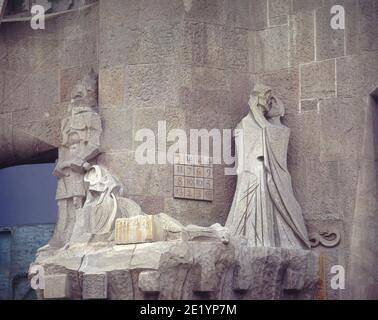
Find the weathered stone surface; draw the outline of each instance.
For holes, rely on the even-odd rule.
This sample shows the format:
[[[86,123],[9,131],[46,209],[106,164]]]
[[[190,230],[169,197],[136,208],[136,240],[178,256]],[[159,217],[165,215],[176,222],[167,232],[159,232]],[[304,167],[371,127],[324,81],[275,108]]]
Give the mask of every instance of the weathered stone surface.
[[[277,72],[271,72],[257,75],[256,74],[252,80],[253,85],[260,83],[270,87],[274,90],[283,102],[286,107],[286,115],[299,113],[299,89],[298,85],[299,81],[299,73],[297,68],[290,68],[288,69],[284,69]]]
[[[132,110],[128,108],[122,108],[120,105],[117,109],[100,109],[100,114],[102,118],[103,130],[104,128],[103,134],[101,138],[101,147],[102,151],[107,152],[125,150],[132,150],[134,141],[133,123],[134,119],[134,114]]]
[[[321,99],[327,98],[334,97],[336,93],[336,87],[335,83],[336,79],[335,70],[335,60],[328,60],[320,62],[315,62],[308,64],[303,65],[300,67],[301,87],[301,99],[323,98]]]
[[[378,87],[378,67],[376,63],[378,60],[378,54],[374,52],[358,56],[350,56],[337,59],[337,78],[338,84],[337,91],[337,95],[341,97],[348,97],[363,96],[367,97],[374,90]]]
[[[267,10],[268,6],[267,4],[267,0],[251,0],[250,2],[250,6],[249,10],[251,17],[251,30],[262,30],[266,28],[268,23],[267,18]]]
[[[179,67],[166,65],[132,65],[126,66],[125,77],[125,104],[129,107],[160,107],[164,105],[178,105],[179,89],[187,83],[188,75],[189,70],[184,66]]]
[[[279,26],[272,28],[263,30],[263,31],[250,32],[249,37],[249,49],[250,47],[249,57],[250,71],[254,73],[260,73],[278,70],[288,68],[289,64],[288,57],[289,59],[288,26]]]
[[[333,161],[351,159],[357,159],[361,156],[361,151],[364,129],[365,116],[366,114],[363,106],[367,103],[361,98],[354,98],[321,100],[319,105],[321,118],[321,150],[320,159],[322,162],[329,161]]]
[[[315,60],[315,44],[314,39],[315,35],[314,24],[314,12],[301,12],[296,15],[290,16],[289,21],[289,34],[290,40],[289,44],[290,48],[290,65],[293,66],[303,63],[309,62]]]
[[[139,274],[138,285],[139,289],[144,292],[151,293],[159,292],[160,290],[160,276],[159,272],[155,271],[144,271]]]
[[[45,288],[43,293],[44,297],[44,299],[68,299],[71,297],[70,286],[71,286],[68,275],[66,274],[56,274],[54,275],[49,275],[45,276]]]
[[[102,69],[99,76],[99,103],[102,108],[113,107],[117,107],[119,108],[123,106],[124,90],[124,65],[114,66]]]
[[[325,6],[316,10],[316,60],[319,61],[337,57],[344,56],[345,44],[345,34],[344,36],[345,31],[341,29],[334,30],[331,26],[330,20],[331,18],[331,5]]]
[[[290,297],[290,292],[286,292],[283,288],[296,289],[296,295],[303,299],[311,299],[315,296],[318,278],[317,273],[317,256],[309,251],[274,248],[254,248],[246,246],[243,242],[234,238],[228,246],[217,242],[189,242],[175,241],[110,247],[112,246],[92,247],[91,251],[81,253],[81,263],[75,267],[71,264],[67,264],[71,255],[75,255],[75,248],[66,250],[64,260],[59,252],[47,259],[40,256],[37,262],[43,266],[47,262],[50,268],[65,270],[71,279],[77,273],[83,274],[83,292],[76,289],[77,283],[71,285],[75,287],[70,297],[81,298],[141,299],[146,298],[145,294],[160,293],[154,298],[163,299],[192,299],[200,297],[204,294],[210,299],[284,299]],[[105,279],[105,273],[107,280],[108,296],[104,295]],[[303,275],[298,278],[292,275]]]
[[[107,275],[104,271],[104,273],[94,273],[92,274],[88,273],[84,273],[83,276],[83,283],[82,296],[83,300],[103,299],[107,299],[108,295],[107,294],[107,288],[108,284]]]
[[[185,19],[203,22],[208,22],[220,24],[223,24],[225,20],[224,7],[223,9],[222,2],[215,0],[192,0],[190,4],[185,7]]]
[[[318,100],[301,100],[300,104],[300,108],[301,112],[303,112],[317,110],[318,106]]]
[[[303,11],[311,11],[322,6],[323,4],[323,0],[293,0],[293,13],[297,13]]]

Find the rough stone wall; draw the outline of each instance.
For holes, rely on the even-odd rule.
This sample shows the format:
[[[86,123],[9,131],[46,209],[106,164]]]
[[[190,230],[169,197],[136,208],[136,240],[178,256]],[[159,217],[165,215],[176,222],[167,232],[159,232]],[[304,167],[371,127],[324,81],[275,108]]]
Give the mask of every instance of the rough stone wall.
[[[52,19],[46,19],[46,25],[44,30],[33,30],[30,26],[30,22],[1,23],[0,31],[0,167],[16,164],[32,159],[43,153],[56,148],[60,142],[60,118],[67,108],[73,84],[92,68],[97,69],[98,5],[79,12],[66,14]]]
[[[375,161],[372,118],[373,104],[370,95],[378,85],[378,2],[374,0],[360,1],[355,0],[337,1],[346,8],[346,30],[331,30],[331,6],[337,2],[329,0],[306,1],[302,0],[176,1],[114,1],[100,1],[99,69],[100,73],[100,104],[105,126],[104,148],[105,152],[100,161],[110,166],[128,186],[128,194],[140,202],[145,211],[153,213],[164,211],[185,223],[210,224],[217,221],[223,223],[228,213],[234,189],[234,178],[224,176],[222,166],[216,166],[214,203],[204,203],[172,199],[172,167],[159,165],[138,166],[134,160],[134,152],[138,144],[132,139],[138,129],[149,128],[157,132],[157,120],[168,120],[168,128],[233,128],[248,111],[247,106],[248,96],[254,83],[261,82],[272,87],[282,98],[287,109],[285,122],[292,130],[289,154],[289,164],[296,194],[301,205],[310,231],[325,231],[334,228],[342,233],[342,243],[335,249],[315,249],[324,255],[325,289],[329,299],[345,296],[363,297],[371,293],[371,287],[377,280],[374,267],[377,257],[375,246],[377,223],[373,217],[376,212]],[[330,267],[339,264],[346,268],[348,280],[345,292],[330,289]],[[357,273],[362,279],[356,280]]]
[[[37,249],[46,244],[52,235],[55,225],[51,224],[39,225],[16,227],[0,229],[0,300],[7,299],[26,299],[31,297],[30,286],[27,276],[30,263],[34,261]]]
[[[126,184],[128,195],[140,203],[144,211],[151,213],[165,212],[185,223],[207,225],[217,222],[224,223],[230,207],[236,178],[223,176],[223,166],[215,166],[215,202],[209,203],[173,199],[172,167],[168,165],[141,166],[135,163],[134,152],[139,144],[133,140],[139,128],[148,128],[156,132],[158,120],[167,120],[169,128],[233,128],[248,111],[248,97],[254,83],[261,82],[272,87],[284,101],[287,111],[285,122],[292,130],[289,154],[289,165],[296,195],[301,205],[310,231],[323,231],[333,227],[342,233],[342,242],[336,249],[315,249],[324,255],[327,298],[354,297],[372,297],[376,291],[377,236],[375,127],[375,101],[370,95],[378,86],[378,0],[340,0],[346,11],[346,30],[332,30],[330,26],[330,8],[337,1],[329,0],[107,0],[85,13],[63,16],[47,22],[52,27],[36,32],[23,23],[2,24],[0,31],[0,102],[0,154],[14,155],[17,135],[10,140],[8,132],[15,128],[55,146],[59,140],[59,120],[73,82],[91,67],[98,67],[100,88],[100,112],[103,118],[104,131],[103,142],[104,153],[98,161],[106,165]],[[338,263],[347,268],[347,290],[337,291],[329,289],[330,267]],[[30,141],[16,143],[31,146]]]
[[[340,264],[346,268],[347,282],[345,291],[336,291],[329,288],[330,276],[326,277],[328,285],[327,292],[328,298],[347,297],[361,298],[376,297],[377,272],[375,266],[377,262],[377,218],[376,158],[374,136],[376,124],[374,114],[376,106],[370,95],[378,87],[378,1],[373,0],[359,1],[338,1],[268,0],[266,19],[261,29],[249,33],[250,55],[250,70],[253,74],[253,82],[262,82],[273,87],[285,98],[288,113],[284,121],[292,130],[292,134],[289,152],[289,167],[292,174],[295,191],[302,208],[310,231],[324,231],[334,228],[342,233],[342,241],[338,248],[330,249],[315,249],[324,255],[325,271],[327,275],[332,265]],[[343,5],[346,13],[346,30],[333,30],[330,24],[331,6],[335,4]]]

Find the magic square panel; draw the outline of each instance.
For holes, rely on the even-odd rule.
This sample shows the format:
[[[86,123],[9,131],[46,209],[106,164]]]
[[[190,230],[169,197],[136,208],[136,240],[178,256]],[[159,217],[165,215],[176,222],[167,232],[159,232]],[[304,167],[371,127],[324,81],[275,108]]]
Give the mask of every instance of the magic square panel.
[[[213,157],[202,157],[193,155],[177,154],[176,153],[174,161],[174,171],[173,175],[174,191],[174,198],[183,199],[202,201],[213,201],[214,187],[214,180]]]

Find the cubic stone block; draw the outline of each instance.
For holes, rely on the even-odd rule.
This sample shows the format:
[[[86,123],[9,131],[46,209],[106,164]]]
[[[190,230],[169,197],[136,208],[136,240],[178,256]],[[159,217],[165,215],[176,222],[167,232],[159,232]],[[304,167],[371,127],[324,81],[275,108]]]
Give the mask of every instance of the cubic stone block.
[[[155,293],[160,291],[160,273],[157,271],[144,271],[139,274],[138,283],[139,289],[147,293]]]
[[[301,84],[301,99],[314,99],[316,98],[323,99],[334,97],[336,92],[336,85],[335,64],[335,60],[325,60],[327,61],[309,63],[301,66],[300,70]]]
[[[45,276],[45,287],[43,295],[44,295],[44,299],[69,299],[71,290],[70,281],[67,274],[57,274],[55,275],[49,275]]]
[[[82,295],[84,300],[99,299],[107,299],[107,274],[104,272],[100,273],[92,274],[84,274],[83,277],[83,286]]]
[[[165,240],[163,227],[155,221],[154,216],[149,215],[147,216],[139,216],[128,218],[121,218],[116,220],[115,231],[115,242],[118,244],[132,244],[150,242],[163,241]]]

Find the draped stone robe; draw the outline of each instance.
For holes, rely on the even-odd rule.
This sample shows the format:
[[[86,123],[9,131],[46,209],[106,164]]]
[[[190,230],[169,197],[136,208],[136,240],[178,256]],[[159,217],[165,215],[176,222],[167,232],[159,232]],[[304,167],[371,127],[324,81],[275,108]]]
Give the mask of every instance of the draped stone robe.
[[[307,231],[304,222],[301,209],[294,196],[290,174],[287,167],[287,152],[290,133],[290,129],[280,123],[270,123],[257,109],[253,109],[238,125],[235,138],[238,163],[238,181],[232,206],[226,224],[232,235],[246,237],[250,246],[266,247],[309,248]]]

